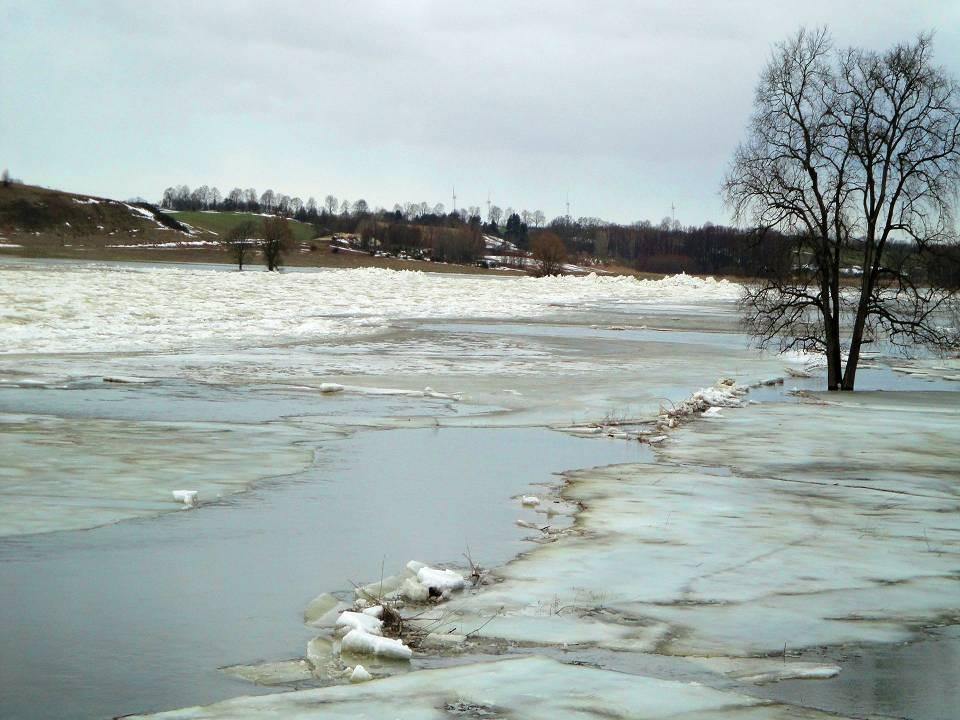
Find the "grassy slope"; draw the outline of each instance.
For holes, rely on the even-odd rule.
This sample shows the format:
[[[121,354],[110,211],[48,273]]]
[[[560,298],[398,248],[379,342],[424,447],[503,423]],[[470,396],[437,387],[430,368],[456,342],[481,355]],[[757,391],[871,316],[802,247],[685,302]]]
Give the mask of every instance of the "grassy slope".
[[[98,203],[85,202],[93,196],[73,194],[26,185],[15,184],[8,187],[0,186],[0,244],[13,244],[20,247],[0,247],[0,257],[57,258],[96,260],[233,264],[234,259],[229,249],[215,245],[156,248],[134,247],[138,244],[215,241],[219,238],[208,231],[191,236],[174,230],[160,229],[156,223],[131,210],[123,203],[95,197]],[[391,258],[375,258],[367,255],[329,252],[329,238],[312,240],[313,226],[291,222],[296,241],[284,258],[284,265],[296,267],[321,267],[342,268],[373,267],[440,272],[500,274],[470,266],[437,264],[419,261],[403,261]],[[261,218],[244,213],[179,213],[171,215],[199,228],[219,233],[236,221]],[[251,265],[262,264],[262,259],[256,254],[247,261]]]
[[[225,236],[229,230],[245,221],[252,221],[259,223],[264,219],[262,216],[250,213],[234,212],[179,211],[170,213],[172,217],[195,228],[210,231],[220,237]],[[294,239],[299,242],[307,242],[315,238],[314,228],[309,224],[288,220]]]
[[[74,194],[25,185],[17,184],[0,188],[0,244],[14,244],[20,247],[0,248],[0,256],[97,260],[234,264],[234,258],[229,248],[216,245],[164,247],[136,247],[136,245],[180,243],[202,241],[215,242],[236,224],[249,219],[260,221],[262,216],[245,213],[217,213],[189,212],[171,213],[169,217],[189,224],[198,231],[194,236],[166,228],[134,211],[121,202],[95,197],[97,203],[86,202],[93,196]],[[368,255],[330,251],[329,238],[315,238],[312,225],[289,221],[296,240],[284,257],[283,264],[287,266],[345,268],[371,267],[451,273],[519,275],[510,271],[481,269],[475,266],[433,263],[422,261],[372,257]],[[262,265],[262,258],[257,253],[246,261],[251,265]],[[628,268],[609,268],[617,273],[636,274]]]

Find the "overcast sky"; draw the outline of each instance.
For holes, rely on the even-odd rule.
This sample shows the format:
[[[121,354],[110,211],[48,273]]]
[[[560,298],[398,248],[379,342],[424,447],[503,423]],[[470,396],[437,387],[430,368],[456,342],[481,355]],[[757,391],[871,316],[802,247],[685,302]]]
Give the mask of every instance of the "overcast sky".
[[[489,191],[494,204],[561,215],[568,193],[572,214],[625,222],[675,215],[685,224],[729,221],[716,189],[748,119],[754,85],[773,45],[803,25],[829,24],[837,43],[880,49],[933,29],[937,61],[960,77],[960,0],[941,0],[658,2],[465,2],[443,1],[350,2],[82,1],[0,0],[0,163],[25,182],[120,198],[140,196],[155,200],[172,184],[256,187],[319,200],[327,194],[389,207],[404,200],[451,204],[451,186],[456,185],[459,206],[484,205]]]

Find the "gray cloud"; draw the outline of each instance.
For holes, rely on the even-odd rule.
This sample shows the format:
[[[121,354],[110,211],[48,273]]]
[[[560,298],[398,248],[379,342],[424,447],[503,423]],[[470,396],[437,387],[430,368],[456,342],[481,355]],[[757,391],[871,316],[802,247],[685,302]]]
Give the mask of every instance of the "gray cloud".
[[[569,191],[573,213],[623,221],[664,216],[674,202],[684,223],[728,220],[715,190],[749,113],[753,85],[772,45],[803,24],[830,24],[838,43],[883,47],[933,28],[939,61],[960,76],[960,4],[905,2],[780,2],[413,2],[327,3],[181,2],[33,2],[0,0],[0,99],[0,162],[28,181],[109,195],[158,197],[168,183],[270,186],[300,196],[332,194],[386,205],[405,200],[449,201],[450,186],[456,183],[461,204],[481,204],[490,190],[496,203],[560,214]]]

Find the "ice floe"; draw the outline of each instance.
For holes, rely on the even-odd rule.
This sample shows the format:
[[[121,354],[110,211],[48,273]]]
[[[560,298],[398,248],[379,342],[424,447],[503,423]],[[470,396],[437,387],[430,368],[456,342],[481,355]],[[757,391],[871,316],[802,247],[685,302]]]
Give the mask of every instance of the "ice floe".
[[[659,463],[572,472],[562,497],[583,506],[573,529],[494,573],[499,582],[450,604],[440,630],[528,643],[582,643],[610,649],[651,650],[676,654],[747,656],[780,653],[784,648],[908,640],[917,625],[957,616],[960,519],[954,511],[960,499],[956,481],[960,407],[945,393],[856,393],[830,397],[831,403],[767,404],[729,415],[723,423],[703,423],[665,450]],[[718,463],[735,469],[721,473]]]
[[[629,718],[635,720],[697,719],[710,720],[736,717],[745,720],[837,720],[835,715],[783,705],[733,692],[714,689],[694,683],[672,681],[561,663],[544,657],[523,657],[404,674],[364,683],[261,696],[237,698],[201,708],[189,708],[148,716],[168,720],[241,720],[270,717],[292,720],[336,720],[361,717],[400,720],[459,717],[522,717],[531,720],[554,720],[561,718]]]

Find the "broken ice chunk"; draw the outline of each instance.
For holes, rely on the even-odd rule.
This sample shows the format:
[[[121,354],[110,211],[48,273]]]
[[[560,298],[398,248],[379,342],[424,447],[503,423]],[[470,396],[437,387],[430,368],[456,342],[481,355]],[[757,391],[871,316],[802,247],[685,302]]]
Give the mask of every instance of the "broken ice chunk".
[[[192,490],[173,490],[172,495],[174,500],[182,503],[188,507],[194,507],[197,503],[198,491]]]
[[[376,617],[367,614],[350,611],[349,610],[341,613],[335,624],[335,628],[341,632],[346,632],[349,630],[357,629],[373,635],[382,635],[383,622]]]
[[[362,654],[368,654],[400,660],[409,660],[412,655],[412,650],[404,644],[401,640],[388,638],[368,633],[360,629],[353,629],[341,640],[341,651]]]
[[[372,676],[362,665],[358,664],[354,669],[350,677],[350,681],[353,683],[363,682],[371,680]]]
[[[422,567],[417,573],[418,580],[430,591],[441,594],[448,591],[459,590],[465,588],[465,579],[460,574],[448,569],[439,569],[428,567]]]

